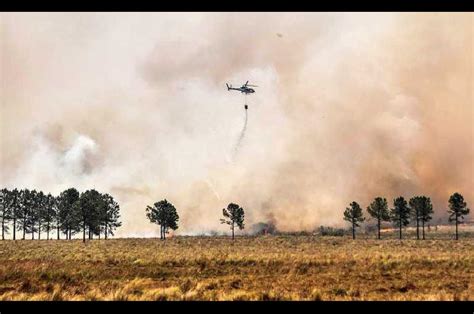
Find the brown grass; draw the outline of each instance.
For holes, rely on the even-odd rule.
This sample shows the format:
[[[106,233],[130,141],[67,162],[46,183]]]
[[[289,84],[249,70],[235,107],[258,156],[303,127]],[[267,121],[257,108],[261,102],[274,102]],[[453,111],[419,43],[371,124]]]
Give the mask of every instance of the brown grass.
[[[66,241],[0,241],[0,300],[474,300],[474,241],[469,237],[458,241],[446,240],[428,240],[424,241],[408,240],[352,240],[348,238],[323,238],[311,236],[265,236],[261,237],[238,237],[234,243],[229,238],[215,237],[177,237],[161,241],[157,239],[137,239],[97,240],[83,244],[80,240]]]

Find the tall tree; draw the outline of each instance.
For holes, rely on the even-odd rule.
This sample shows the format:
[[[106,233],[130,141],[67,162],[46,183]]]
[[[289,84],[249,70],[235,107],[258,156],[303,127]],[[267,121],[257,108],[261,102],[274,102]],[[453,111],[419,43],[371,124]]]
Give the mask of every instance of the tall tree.
[[[381,237],[381,223],[384,221],[388,221],[390,220],[390,216],[388,210],[388,204],[386,199],[381,197],[376,197],[374,200],[367,208],[369,215],[377,220],[378,238],[379,240]]]
[[[21,203],[21,195],[20,191],[16,188],[9,192],[10,196],[10,201],[9,203],[11,207],[10,206],[11,219],[13,223],[13,240],[16,240],[17,220],[19,216],[20,209]]]
[[[425,196],[421,196],[420,199],[420,211],[419,215],[422,225],[422,239],[425,240],[425,223],[431,220],[432,218],[433,211],[433,207],[430,198]]]
[[[177,230],[178,226],[179,216],[175,207],[170,202],[169,205],[165,211],[164,213],[164,217],[163,236],[165,240],[166,238],[167,233],[168,235],[170,229],[173,230]]]
[[[108,194],[103,195],[104,204],[105,204],[103,213],[102,214],[101,224],[104,234],[105,239],[107,239],[109,235],[114,235],[114,230],[123,224],[119,221],[120,215],[120,209],[119,205],[113,198],[113,197]]]
[[[416,226],[416,235],[418,241],[420,238],[419,231],[421,215],[421,207],[422,197],[420,196],[413,196],[409,201],[409,205],[411,214],[413,219]]]
[[[417,239],[420,239],[419,229],[420,227],[420,223],[421,221],[422,233],[422,239],[425,240],[424,224],[432,218],[431,215],[433,212],[431,201],[429,197],[423,196],[415,196],[410,199],[409,203],[410,209],[412,216],[415,221],[416,225],[416,231]]]
[[[244,227],[244,220],[245,216],[244,209],[237,204],[233,203],[230,203],[227,207],[227,209],[223,207],[223,215],[225,218],[220,219],[221,224],[229,224],[232,232],[232,240],[234,240],[235,236],[234,237],[235,230],[234,232],[236,225],[241,231]]]
[[[154,203],[153,207],[147,205],[146,211],[146,215],[150,222],[160,225],[160,239],[166,240],[166,235],[169,231],[169,229],[176,230],[178,229],[179,216],[175,207],[165,199],[164,200]]]
[[[57,210],[57,238],[60,239],[60,231],[62,231],[66,234],[66,239],[71,239],[72,234],[73,234],[79,230],[79,226],[78,213],[77,211],[80,194],[75,188],[69,188],[61,193],[58,197],[57,204],[58,209]]]
[[[41,205],[41,196],[42,192],[39,192],[34,189],[30,191],[30,192],[28,205],[26,210],[27,214],[26,221],[27,226],[26,229],[26,233],[31,233],[31,239],[34,240],[34,234],[38,231],[37,226],[36,224],[39,219],[39,215],[40,213],[39,209]]]
[[[454,221],[456,226],[455,233],[455,239],[458,240],[458,224],[464,223],[463,222],[464,218],[464,216],[469,214],[470,210],[471,209],[467,208],[467,204],[464,200],[463,196],[457,192],[450,196],[449,201],[449,211],[448,209],[449,217],[449,222],[450,222]]]
[[[93,238],[93,234],[98,232],[99,228],[99,208],[103,207],[103,202],[101,194],[97,190],[92,189],[81,193],[79,200],[78,208],[78,216],[81,222],[81,228],[83,232],[83,243],[86,239],[86,228],[88,232],[88,238],[91,239]]]
[[[61,198],[59,194],[55,199],[56,207],[56,212],[55,223],[57,240],[60,240],[60,234],[62,229],[62,223],[60,206]]]
[[[22,240],[26,240],[26,234],[35,231],[31,229],[32,221],[32,215],[34,204],[34,199],[36,195],[36,191],[32,191],[25,189],[20,191],[20,200],[18,214],[18,219],[19,225],[18,223],[19,230],[22,230]]]
[[[1,190],[0,191],[0,214],[2,233],[2,240],[5,240],[5,233],[8,233],[9,229],[8,222],[10,220],[11,216],[11,192],[5,188]]]
[[[410,212],[410,208],[409,208],[406,200],[401,196],[395,199],[394,200],[394,208],[392,208],[390,213],[391,215],[391,219],[395,226],[399,227],[399,239],[402,239],[402,228],[408,225],[409,223]]]
[[[354,201],[350,203],[350,207],[346,208],[344,212],[344,220],[345,220],[351,223],[352,229],[352,234],[354,240],[355,238],[355,228],[360,226],[359,224],[365,220],[363,216],[362,209],[358,203]]]
[[[43,229],[45,229],[47,234],[47,240],[51,239],[50,238],[50,231],[53,227],[54,229],[54,224],[56,223],[57,213],[57,202],[55,197],[50,194],[48,194],[44,196],[44,201],[42,209],[42,219]]]
[[[33,209],[33,215],[34,219],[33,224],[34,227],[36,223],[38,235],[38,240],[42,239],[41,238],[41,228],[43,220],[43,216],[45,215],[46,201],[47,203],[46,195],[41,191],[39,191],[36,195],[35,202],[35,206]]]

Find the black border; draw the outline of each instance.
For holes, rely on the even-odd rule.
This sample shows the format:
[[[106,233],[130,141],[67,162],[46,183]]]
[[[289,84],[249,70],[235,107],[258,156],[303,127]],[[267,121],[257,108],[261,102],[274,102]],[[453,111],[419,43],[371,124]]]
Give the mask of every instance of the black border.
[[[303,11],[358,12],[375,11],[398,12],[429,12],[442,11],[446,12],[469,11],[474,11],[474,2],[465,0],[433,0],[429,1],[423,0],[386,0],[382,1],[368,0],[328,0],[324,1],[310,0],[275,0],[271,1],[251,0],[244,1],[214,0],[198,0],[190,1],[180,0],[116,1],[107,0],[95,1],[90,0],[74,1],[55,0],[33,1],[10,1],[2,1],[1,7],[2,11],[38,11],[42,12],[59,11],[67,11],[126,12],[161,11],[173,12],[182,11],[195,11],[218,12],[228,11],[239,12],[278,12],[285,11],[290,12]]]
[[[254,302],[230,301],[211,302],[207,301],[186,301],[182,302],[170,301],[153,302],[139,301],[118,301],[114,302],[106,301],[66,301],[52,302],[30,301],[2,301],[0,305],[0,313],[5,314],[12,314],[32,312],[37,313],[67,313],[70,309],[77,313],[110,313],[116,310],[120,313],[153,313],[158,311],[162,313],[168,310],[189,311],[193,313],[198,313],[203,310],[218,313],[227,313],[230,308],[235,314],[250,309],[264,313],[268,313],[273,310],[281,312],[291,311],[295,314],[299,311],[311,311],[306,313],[316,313],[320,312],[337,313],[358,313],[363,311],[364,314],[371,313],[384,313],[388,312],[397,313],[426,313],[430,312],[441,313],[472,314],[474,310],[474,301],[321,301],[317,302],[309,301],[298,302],[294,301],[258,301]]]

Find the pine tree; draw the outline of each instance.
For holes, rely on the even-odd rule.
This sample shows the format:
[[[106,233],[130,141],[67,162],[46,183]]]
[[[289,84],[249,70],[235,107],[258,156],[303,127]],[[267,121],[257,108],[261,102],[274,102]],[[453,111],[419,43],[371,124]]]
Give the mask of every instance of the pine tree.
[[[0,215],[2,232],[2,240],[5,240],[5,234],[9,232],[9,228],[8,223],[11,217],[11,196],[12,196],[10,191],[4,188],[5,189],[0,190]]]
[[[464,200],[463,196],[462,195],[458,193],[454,193],[449,199],[449,211],[448,209],[449,217],[449,222],[453,222],[454,221],[456,226],[455,233],[455,239],[458,240],[458,224],[459,224],[463,223],[464,217],[464,216],[469,214],[470,210],[471,209],[467,208],[467,204]]]
[[[410,208],[409,208],[406,200],[401,196],[395,199],[394,200],[394,208],[392,208],[390,213],[391,215],[391,219],[395,226],[399,228],[399,238],[401,241],[402,237],[402,229],[403,227],[408,225],[409,223],[410,212]]]
[[[176,230],[178,229],[179,216],[177,212],[175,207],[165,199],[164,200],[154,203],[153,207],[147,205],[146,211],[146,215],[150,222],[160,225],[160,239],[166,240],[166,235],[169,231],[169,229]]]
[[[230,203],[227,207],[222,210],[224,218],[220,220],[221,224],[229,224],[232,232],[232,239],[233,241],[235,237],[234,235],[236,225],[241,231],[244,227],[244,220],[245,216],[244,209],[237,204],[233,203]]]
[[[20,214],[21,198],[21,192],[16,188],[9,192],[10,196],[10,203],[9,201],[10,206],[11,220],[12,220],[13,228],[13,240],[16,240],[17,222],[18,218]]]
[[[421,200],[419,196],[415,196],[410,199],[409,202],[410,211],[413,219],[416,225],[416,235],[418,241],[420,237],[419,234],[419,225],[421,213]]]
[[[424,241],[425,235],[424,226],[426,222],[432,219],[431,215],[433,212],[433,210],[430,198],[425,196],[416,196],[411,198],[409,202],[410,207],[412,216],[416,222],[416,227],[417,239],[421,238],[420,237],[419,232],[420,223],[421,221],[422,234],[422,238]]]
[[[352,234],[354,240],[355,238],[355,228],[360,226],[359,224],[365,220],[363,216],[362,209],[358,203],[354,201],[350,203],[350,207],[346,208],[344,212],[344,220],[345,220],[351,223],[352,229]]]
[[[34,231],[32,228],[32,222],[33,218],[32,216],[34,204],[34,199],[36,195],[36,191],[32,191],[25,189],[20,191],[18,214],[17,219],[18,217],[18,227],[22,232],[22,239],[25,240],[26,238],[26,234],[31,232],[34,236]]]
[[[104,234],[105,239],[107,239],[109,235],[114,235],[114,230],[123,224],[119,221],[120,215],[120,209],[119,205],[113,198],[113,197],[108,194],[104,194],[103,196],[104,204],[107,205],[103,207],[104,211],[101,215],[101,224]]]
[[[56,224],[57,212],[57,201],[55,197],[50,194],[48,194],[44,196],[44,200],[42,210],[42,228],[46,230],[47,238],[48,241],[50,238],[50,232],[54,227],[55,222]]]
[[[381,223],[384,221],[388,221],[390,220],[390,216],[388,210],[388,206],[386,198],[378,197],[374,199],[374,200],[367,208],[369,215],[377,220],[378,238],[379,240],[381,237]]]
[[[77,207],[77,211],[80,223],[80,226],[83,232],[83,243],[86,239],[86,228],[87,230],[89,239],[93,239],[93,234],[97,234],[100,229],[100,209],[103,205],[103,200],[101,195],[97,190],[91,189],[93,190],[88,190],[82,193],[79,198],[79,202]]]
[[[34,234],[38,231],[37,226],[36,224],[39,218],[39,208],[41,204],[39,192],[34,189],[30,191],[30,201],[28,202],[29,206],[27,210],[27,216],[26,220],[27,226],[26,232],[31,234],[31,239],[34,240]]]
[[[37,226],[38,238],[39,241],[41,238],[41,228],[43,220],[43,216],[45,215],[46,201],[47,203],[46,195],[41,191],[39,191],[36,195],[35,203],[35,207],[33,209],[34,212],[33,217],[34,217],[33,226]]]
[[[80,230],[79,224],[78,209],[78,204],[80,195],[78,191],[74,188],[69,188],[61,193],[58,197],[57,202],[57,215],[56,222],[57,234],[57,238],[60,239],[60,231],[65,232],[66,239],[70,240],[72,235]]]

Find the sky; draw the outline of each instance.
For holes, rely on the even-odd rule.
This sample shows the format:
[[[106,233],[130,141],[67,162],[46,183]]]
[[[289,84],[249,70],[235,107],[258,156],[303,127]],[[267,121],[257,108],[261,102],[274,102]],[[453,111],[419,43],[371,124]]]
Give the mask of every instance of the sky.
[[[71,186],[83,191],[93,188],[112,195],[120,203],[123,226],[116,232],[118,237],[147,237],[159,234],[159,227],[148,223],[145,214],[145,207],[165,198],[176,206],[180,216],[179,235],[226,231],[228,226],[219,224],[223,207],[234,201],[245,209],[247,226],[260,222],[272,222],[283,231],[311,230],[321,225],[346,226],[341,215],[350,202],[356,201],[365,209],[376,196],[387,197],[390,206],[397,195],[409,198],[420,193],[431,197],[437,219],[446,220],[447,200],[455,191],[463,194],[469,205],[474,201],[474,146],[473,13],[203,13],[1,13],[0,18],[0,150],[0,183],[2,187],[39,189],[56,195]],[[237,86],[248,80],[257,86],[256,93],[248,96],[226,89],[226,82]],[[247,125],[243,133],[245,118],[244,101],[249,105]]]

